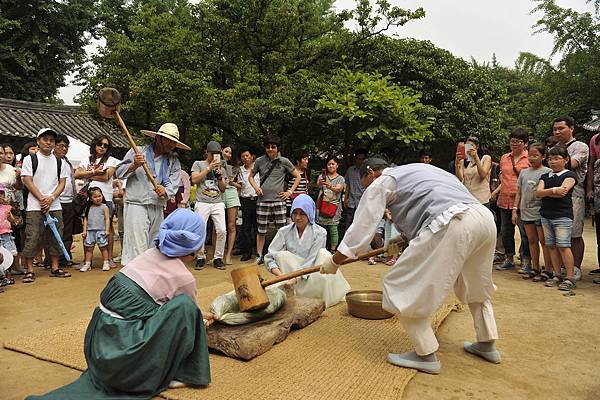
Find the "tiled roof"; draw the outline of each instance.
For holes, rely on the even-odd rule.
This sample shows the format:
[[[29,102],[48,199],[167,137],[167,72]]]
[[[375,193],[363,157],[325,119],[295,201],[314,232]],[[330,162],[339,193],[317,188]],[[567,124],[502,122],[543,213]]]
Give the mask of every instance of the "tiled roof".
[[[592,116],[592,120],[589,121],[583,125],[584,129],[595,132],[600,130],[600,111],[598,110],[591,110]]]
[[[116,125],[100,122],[78,106],[67,106],[0,98],[0,135],[28,138],[35,138],[38,130],[44,127],[50,128],[78,139],[85,143],[89,144],[97,134],[109,134],[116,148],[129,148],[128,143]]]

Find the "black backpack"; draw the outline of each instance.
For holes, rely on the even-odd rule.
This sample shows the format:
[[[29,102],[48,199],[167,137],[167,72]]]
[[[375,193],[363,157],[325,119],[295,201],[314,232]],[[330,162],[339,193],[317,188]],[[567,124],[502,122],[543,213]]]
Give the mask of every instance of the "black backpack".
[[[39,162],[38,159],[37,154],[33,153],[35,154],[30,155],[30,156],[32,163],[32,177],[36,175],[35,174],[37,170]],[[62,165],[62,159],[59,158],[55,156],[55,158],[57,162],[57,179],[59,183],[60,181],[60,176]],[[23,185],[23,194],[25,209],[27,206],[29,191],[25,185]]]

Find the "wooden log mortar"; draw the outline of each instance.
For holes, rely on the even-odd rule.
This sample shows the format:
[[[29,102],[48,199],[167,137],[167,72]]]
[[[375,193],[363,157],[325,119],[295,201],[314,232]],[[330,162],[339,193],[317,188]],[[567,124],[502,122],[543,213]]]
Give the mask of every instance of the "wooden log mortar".
[[[263,320],[243,325],[234,326],[217,323],[210,326],[207,331],[209,348],[216,350],[230,357],[245,360],[249,360],[266,352],[276,344],[285,340],[292,329],[301,329],[318,319],[325,310],[325,304],[322,300],[294,296],[293,288],[285,286],[287,298],[286,302],[281,309]]]

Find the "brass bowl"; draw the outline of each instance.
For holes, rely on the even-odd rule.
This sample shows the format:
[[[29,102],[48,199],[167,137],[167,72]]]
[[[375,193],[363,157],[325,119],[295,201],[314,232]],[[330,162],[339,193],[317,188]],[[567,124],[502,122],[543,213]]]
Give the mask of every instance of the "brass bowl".
[[[361,290],[359,291],[352,291],[346,294],[346,300],[349,313],[356,317],[366,319],[386,319],[394,316],[392,314],[382,308],[382,292],[375,290]]]

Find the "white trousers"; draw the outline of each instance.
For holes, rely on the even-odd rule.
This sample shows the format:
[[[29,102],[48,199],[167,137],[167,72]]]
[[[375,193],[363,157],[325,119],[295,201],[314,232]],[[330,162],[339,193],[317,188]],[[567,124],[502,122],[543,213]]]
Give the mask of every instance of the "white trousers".
[[[308,279],[300,279],[294,287],[296,295],[303,297],[321,299],[324,301],[327,308],[332,306],[343,300],[346,294],[350,290],[350,286],[339,269],[336,274],[323,275],[318,272],[307,275]],[[284,274],[296,271],[306,260],[288,251],[283,251],[276,253],[275,262]],[[330,254],[326,249],[321,249],[315,261],[315,265],[320,265],[323,259]]]
[[[154,245],[153,242],[159,232],[159,228],[164,218],[163,209],[163,205],[143,205],[126,202],[124,208],[124,236],[121,260],[121,264],[125,265],[139,255]]]
[[[216,233],[216,244],[213,244],[214,248],[214,258],[223,259],[227,233],[226,229],[225,210],[224,202],[214,203],[208,203],[196,202],[194,211],[202,217],[205,223],[208,222],[208,217],[212,218]],[[199,258],[205,258],[204,245],[199,251]],[[207,231],[207,235],[212,234]]]
[[[490,300],[496,289],[492,281],[492,264],[496,241],[496,231],[493,216],[485,206],[478,204],[473,204],[462,214],[456,216],[442,229],[435,233],[425,228],[419,235],[411,241],[408,247],[383,279],[383,308],[398,315],[418,354],[425,355],[435,352],[439,346],[429,322],[429,318],[444,302],[452,287],[460,301],[469,305],[473,318],[478,341],[488,341],[497,339],[498,335],[492,307]]]

